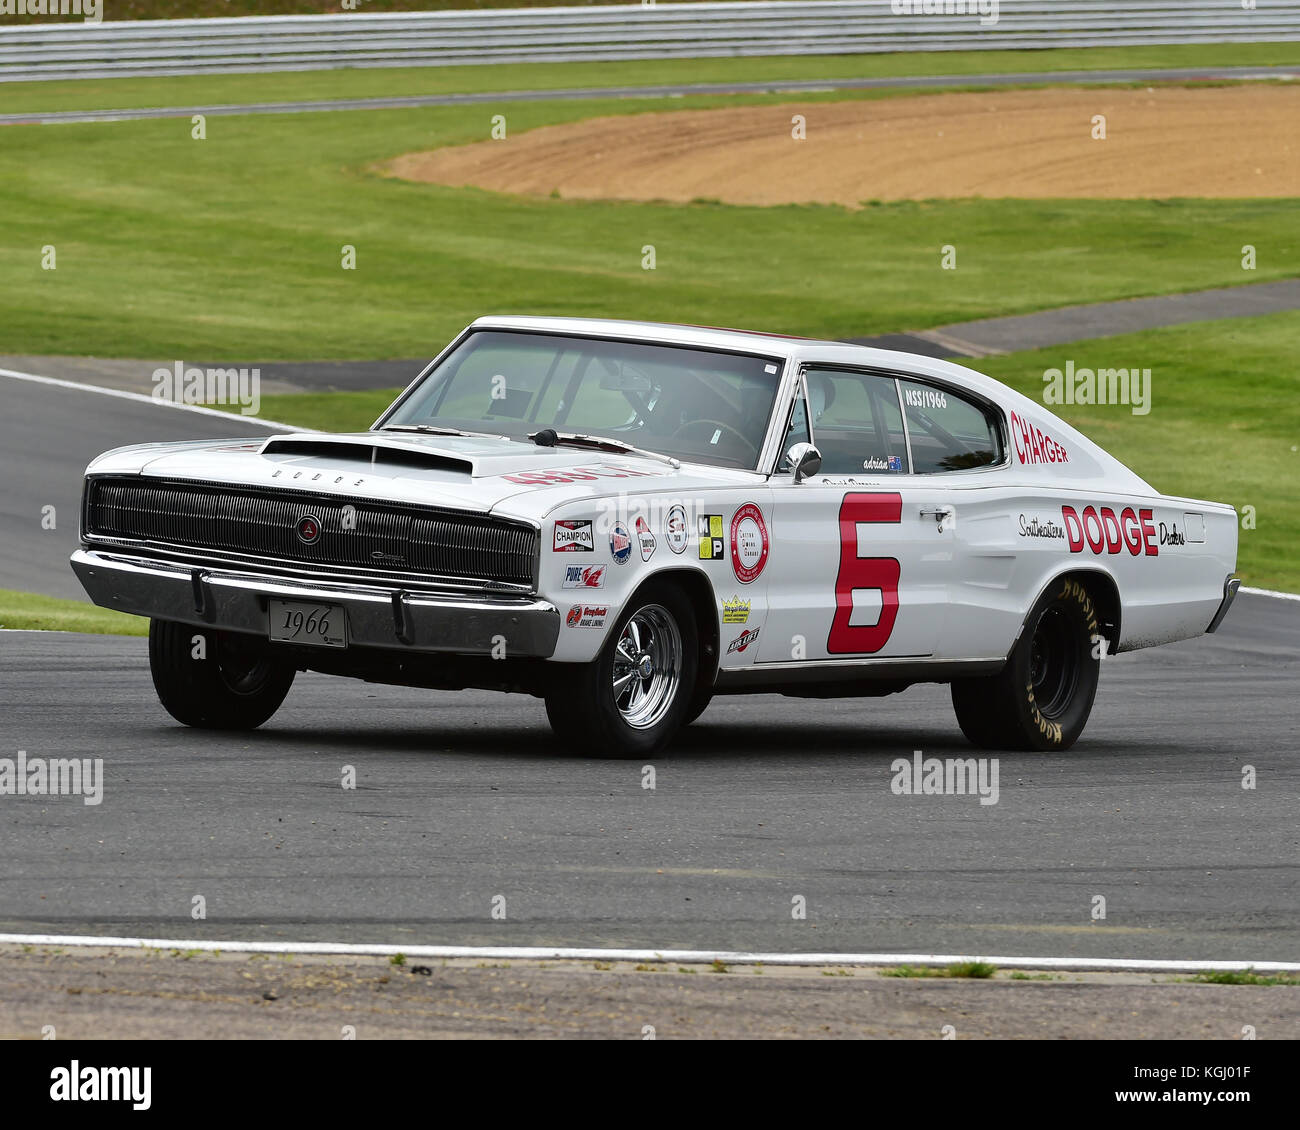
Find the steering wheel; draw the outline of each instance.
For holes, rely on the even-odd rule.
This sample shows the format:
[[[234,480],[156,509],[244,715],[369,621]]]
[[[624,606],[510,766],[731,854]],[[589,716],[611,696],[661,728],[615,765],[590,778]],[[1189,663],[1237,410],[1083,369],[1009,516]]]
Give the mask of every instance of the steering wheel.
[[[673,434],[672,438],[677,439],[692,429],[708,428],[725,431],[738,439],[749,451],[751,458],[756,458],[758,453],[758,447],[753,443],[741,432],[733,426],[723,422],[709,419],[690,420],[678,428]]]

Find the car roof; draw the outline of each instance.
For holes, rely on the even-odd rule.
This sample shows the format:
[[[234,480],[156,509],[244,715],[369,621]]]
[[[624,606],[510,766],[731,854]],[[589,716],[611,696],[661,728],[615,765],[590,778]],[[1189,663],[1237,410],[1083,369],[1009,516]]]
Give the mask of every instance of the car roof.
[[[543,316],[491,315],[475,319],[472,329],[503,329],[664,343],[763,355],[796,362],[836,364],[904,371],[961,384],[994,400],[1022,400],[1018,393],[992,378],[957,364],[927,356],[822,339],[804,338],[762,332],[682,324],[627,320]]]

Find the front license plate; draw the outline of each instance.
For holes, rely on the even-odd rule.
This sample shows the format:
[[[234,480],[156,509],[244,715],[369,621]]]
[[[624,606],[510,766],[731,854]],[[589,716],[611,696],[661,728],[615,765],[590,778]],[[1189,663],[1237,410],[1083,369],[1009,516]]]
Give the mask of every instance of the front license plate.
[[[306,645],[347,648],[347,622],[345,609],[340,605],[274,600],[269,601],[269,638],[274,641],[289,642]]]

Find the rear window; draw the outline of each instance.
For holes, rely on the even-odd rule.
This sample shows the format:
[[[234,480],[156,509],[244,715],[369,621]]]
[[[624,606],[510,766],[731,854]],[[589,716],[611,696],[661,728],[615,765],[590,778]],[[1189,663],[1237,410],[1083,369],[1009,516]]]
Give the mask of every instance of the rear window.
[[[900,385],[909,434],[914,473],[933,473],[965,470],[998,463],[1002,458],[1000,433],[986,409],[951,390],[902,379]]]

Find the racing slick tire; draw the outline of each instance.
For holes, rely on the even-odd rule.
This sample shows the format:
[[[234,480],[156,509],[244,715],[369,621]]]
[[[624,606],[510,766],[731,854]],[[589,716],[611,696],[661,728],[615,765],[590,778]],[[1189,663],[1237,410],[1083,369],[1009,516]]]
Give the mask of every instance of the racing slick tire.
[[[973,744],[986,749],[1064,751],[1074,744],[1086,725],[1097,690],[1100,665],[1098,614],[1088,589],[1076,579],[1063,578],[1054,583],[1036,602],[1003,670],[994,676],[956,680],[951,685],[953,705],[962,731]]]
[[[295,668],[271,656],[266,642],[258,637],[202,629],[176,622],[154,619],[150,621],[149,644],[150,667],[155,689],[164,708],[179,722],[198,729],[247,730],[260,726],[274,714],[285,698],[296,675]]]
[[[692,702],[698,662],[698,638],[691,606],[679,589],[664,583],[650,583],[638,592],[618,620],[597,657],[590,663],[575,666],[545,692],[546,712],[557,737],[587,756],[611,759],[637,759],[661,750],[684,723]]]

